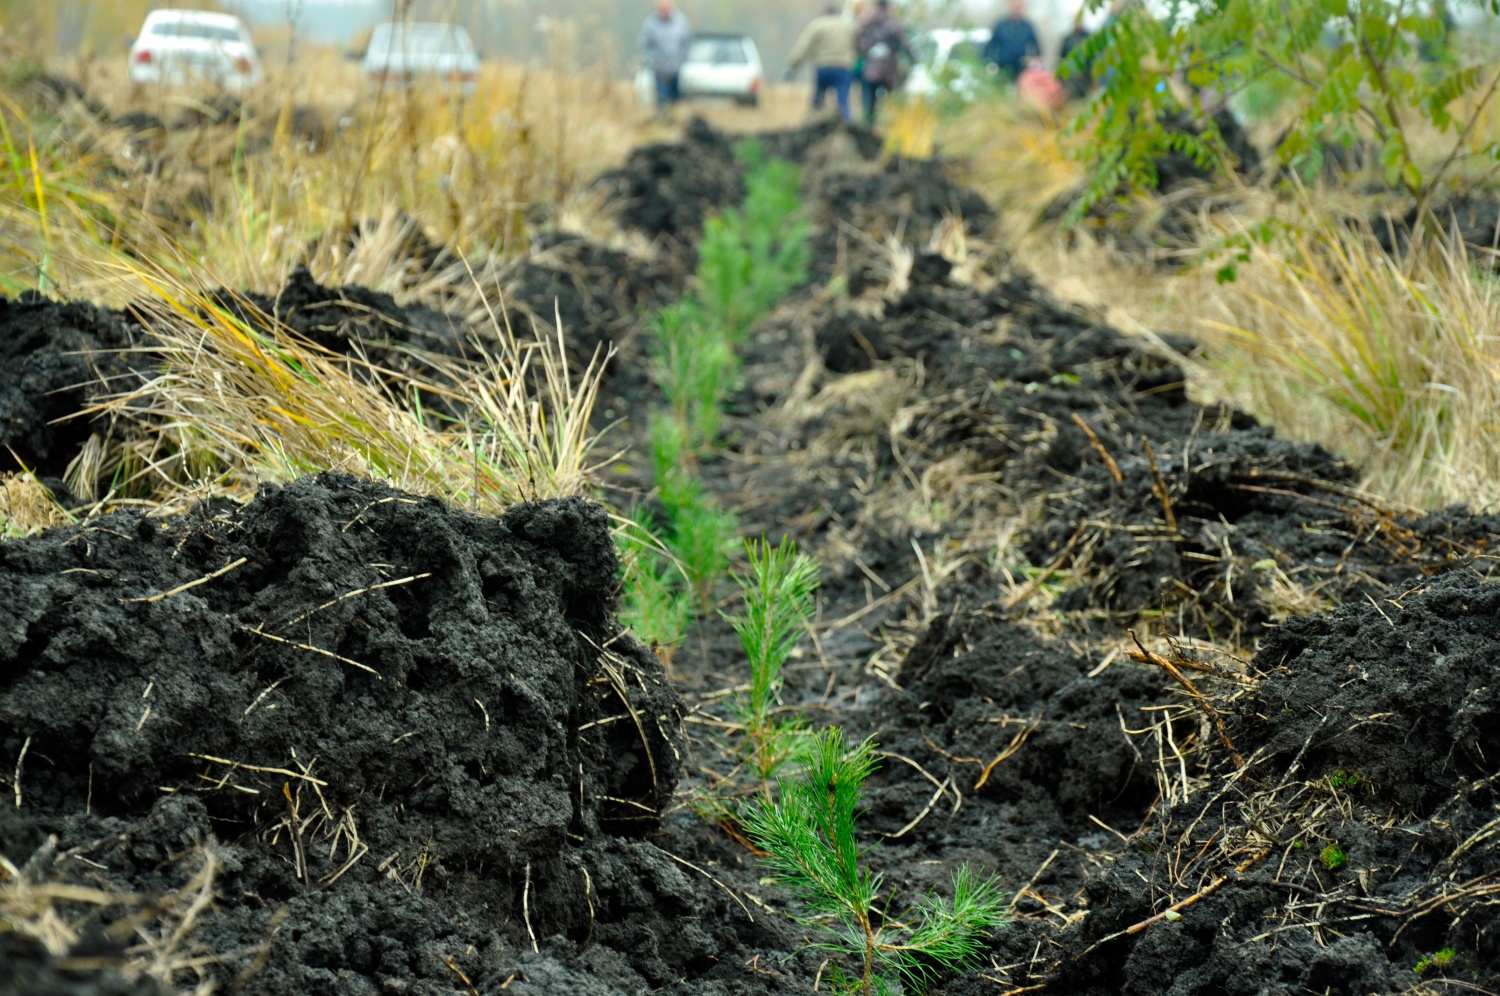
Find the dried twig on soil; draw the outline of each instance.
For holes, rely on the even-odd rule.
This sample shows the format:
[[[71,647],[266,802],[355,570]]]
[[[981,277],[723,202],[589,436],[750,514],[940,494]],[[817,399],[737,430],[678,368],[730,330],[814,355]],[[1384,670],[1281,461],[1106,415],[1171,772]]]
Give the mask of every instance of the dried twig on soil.
[[[658,846],[654,849],[672,860],[699,873],[712,882],[731,897],[741,908],[749,920],[753,923],[755,919],[745,904],[735,892],[717,878],[702,868]]]
[[[1142,439],[1154,480],[1153,492],[1159,500],[1162,506],[1164,518],[1168,529],[1175,533],[1177,529],[1177,524],[1166,482],[1160,470],[1152,447],[1148,439]]]
[[[1093,449],[1098,453],[1117,484],[1123,484],[1123,476],[1117,464],[1095,432],[1079,414],[1073,413],[1072,419],[1089,441]]]
[[[1127,651],[1128,656],[1139,662],[1153,664],[1165,670],[1180,683],[1213,720],[1220,736],[1221,741],[1235,759],[1237,766],[1243,767],[1245,762],[1234,746],[1225,726],[1220,713],[1191,680],[1186,677],[1175,663],[1148,650],[1141,641],[1134,630],[1130,630],[1129,634],[1139,651]]]
[[[260,627],[253,628],[242,625],[238,627],[243,631],[265,639],[297,649],[315,653],[354,667],[375,676],[379,680],[383,680],[383,676],[371,667],[362,663],[309,644],[300,643],[266,632]]]
[[[1044,569],[1019,590],[1010,595],[1002,602],[1002,606],[1007,609],[1015,607],[1026,600],[1064,565],[1077,547],[1088,524],[1086,522],[1080,524],[1057,557]]]
[[[146,597],[121,599],[122,604],[139,603],[154,603],[187,591],[220,577],[247,563],[249,557],[242,557],[237,560],[216,571],[205,576],[178,586],[170,590]]]
[[[208,755],[188,752],[184,755],[237,769],[278,775],[307,782],[319,787],[327,787],[329,783],[305,774],[282,768],[256,766]]]
[[[18,755],[14,771],[13,784],[15,808],[20,809],[23,805],[22,782],[22,776],[24,760],[32,741],[32,736],[28,735],[23,743]]]
[[[1003,751],[985,766],[981,775],[973,787],[974,792],[980,790],[987,782],[994,769],[1002,762],[1017,753],[1024,744],[1029,736],[1039,727],[1041,721],[1039,717],[1032,720],[1012,737],[1011,741]]]
[[[1212,895],[1231,878],[1227,875],[1222,875],[1217,877],[1197,892],[1173,904],[1163,911],[1120,931],[1105,936],[1075,956],[1075,960],[1081,959],[1103,945],[1121,938],[1138,934],[1158,922],[1178,918],[1182,910]],[[1267,848],[1249,858],[1234,869],[1234,875],[1242,875],[1254,865],[1272,853],[1272,848]]]

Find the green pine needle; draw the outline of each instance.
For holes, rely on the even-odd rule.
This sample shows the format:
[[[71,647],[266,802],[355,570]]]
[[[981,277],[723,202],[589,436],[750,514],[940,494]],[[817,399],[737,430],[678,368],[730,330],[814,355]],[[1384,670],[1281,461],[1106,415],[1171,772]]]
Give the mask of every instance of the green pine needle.
[[[786,538],[775,548],[763,539],[745,543],[749,573],[733,577],[743,592],[744,613],[727,617],[746,651],[750,672],[750,690],[732,704],[747,734],[751,763],[764,782],[769,780],[786,757],[802,725],[798,722],[778,722],[773,715],[783,667],[814,612],[813,596],[819,584],[817,563],[798,552],[795,544]]]
[[[807,907],[796,919],[823,935],[812,947],[859,961],[858,978],[844,975],[842,967],[835,965],[835,984],[867,996],[895,991],[896,984],[920,992],[943,971],[958,971],[974,963],[984,952],[988,938],[1006,919],[1005,897],[995,877],[981,878],[964,865],[953,874],[951,900],[929,896],[899,919],[874,915],[874,902],[881,889],[881,877],[865,868],[855,830],[863,784],[879,763],[872,739],[847,748],[842,731],[834,727],[807,739],[797,757],[801,769],[795,778],[778,778],[776,797],[760,797],[743,817],[749,839],[768,854],[764,862],[776,880],[790,889]]]

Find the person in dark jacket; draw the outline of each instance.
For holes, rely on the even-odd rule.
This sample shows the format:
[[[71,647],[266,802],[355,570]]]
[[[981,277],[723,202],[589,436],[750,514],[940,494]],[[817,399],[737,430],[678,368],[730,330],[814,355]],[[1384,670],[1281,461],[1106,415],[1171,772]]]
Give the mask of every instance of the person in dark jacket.
[[[858,50],[863,60],[862,79],[866,122],[873,125],[881,96],[899,87],[902,77],[901,56],[914,61],[913,53],[905,30],[898,18],[892,14],[890,0],[878,0],[858,32]]]
[[[1076,64],[1072,66],[1072,74],[1064,75],[1063,83],[1068,95],[1073,99],[1081,99],[1087,96],[1093,84],[1091,60],[1083,59],[1081,54]],[[1080,10],[1076,15],[1072,28],[1062,41],[1060,51],[1060,60],[1066,63],[1072,53],[1092,35],[1084,25],[1085,10]]]
[[[1008,14],[996,24],[983,52],[986,63],[996,68],[1001,77],[1009,82],[1014,82],[1030,59],[1037,57],[1040,53],[1039,40],[1034,27],[1027,17],[1026,0],[1011,0]]]

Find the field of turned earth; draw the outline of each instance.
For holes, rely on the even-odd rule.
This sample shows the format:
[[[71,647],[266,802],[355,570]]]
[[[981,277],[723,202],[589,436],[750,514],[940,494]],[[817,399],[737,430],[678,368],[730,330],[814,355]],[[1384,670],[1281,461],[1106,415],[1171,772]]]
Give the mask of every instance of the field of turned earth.
[[[943,889],[961,863],[999,877],[1013,911],[976,968],[939,978],[934,994],[1178,994],[1486,992],[1500,976],[1500,588],[1488,583],[1500,519],[1455,511],[1415,516],[1359,491],[1360,472],[1314,444],[1289,442],[1241,411],[1191,400],[1175,356],[1194,350],[1181,336],[1135,337],[1044,291],[995,239],[994,210],[943,162],[889,157],[869,132],[824,125],[760,136],[764,153],[798,165],[811,254],[807,281],[749,329],[716,449],[696,464],[706,495],[737,514],[742,535],[793,539],[820,567],[815,617],[786,668],[781,707],[879,746],[858,830],[898,906]],[[827,986],[828,964],[732,818],[699,803],[733,776],[731,697],[746,682],[744,651],[716,610],[670,655],[657,655],[618,622],[621,575],[609,510],[653,507],[645,414],[658,400],[645,315],[688,294],[705,218],[745,196],[736,140],[698,121],[678,140],[639,148],[592,185],[621,241],[554,229],[498,276],[515,327],[562,323],[575,370],[613,343],[593,411],[602,454],[624,453],[582,497],[514,503],[500,515],[398,489],[339,468],[163,511],[71,493],[80,456],[185,431],[151,395],[163,356],[151,308],[111,308],[31,293],[0,301],[0,444],[74,519],[0,546],[0,992],[465,994],[803,993]],[[324,286],[303,269],[273,295],[206,295],[269,343],[296,342],[366,386],[402,393],[410,365],[434,355],[459,363],[483,328],[463,314],[355,286]],[[406,393],[459,418],[466,399],[432,379]],[[449,264],[440,248],[413,237],[404,248],[414,274]],[[726,580],[711,594],[731,614],[739,598]]]

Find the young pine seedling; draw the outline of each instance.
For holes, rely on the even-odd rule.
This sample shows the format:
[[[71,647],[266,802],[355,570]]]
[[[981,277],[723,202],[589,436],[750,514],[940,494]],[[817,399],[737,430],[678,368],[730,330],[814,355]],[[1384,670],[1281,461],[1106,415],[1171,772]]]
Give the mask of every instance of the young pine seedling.
[[[685,301],[670,306],[659,313],[655,321],[656,336],[651,347],[651,371],[684,432],[685,455],[712,446],[718,434],[724,400],[733,388],[739,373],[739,360],[722,333],[695,302]]]
[[[750,690],[732,703],[746,734],[748,762],[766,785],[784,761],[801,726],[798,720],[781,721],[774,714],[783,667],[813,614],[813,596],[819,584],[816,562],[798,552],[795,544],[785,538],[776,548],[763,539],[745,543],[750,571],[734,577],[743,594],[744,614],[726,617],[739,636],[749,662]]]
[[[677,559],[697,602],[698,611],[705,615],[712,609],[717,584],[727,571],[738,522],[734,513],[716,506],[703,492],[697,478],[680,473],[669,476],[672,494],[670,550]],[[662,489],[664,499],[668,489]]]
[[[653,646],[665,665],[670,668],[673,654],[685,641],[692,614],[691,596],[683,589],[680,573],[664,554],[659,543],[643,526],[619,532],[616,541],[624,568],[620,618],[642,640]],[[635,515],[635,522],[642,522],[641,516]]]
[[[807,911],[796,918],[823,936],[812,946],[860,966],[852,977],[835,960],[834,979],[846,992],[869,996],[892,994],[898,986],[921,993],[939,972],[961,970],[974,962],[985,949],[987,939],[1005,920],[1004,897],[995,878],[979,878],[965,866],[954,873],[952,900],[929,896],[916,907],[895,918],[873,908],[882,887],[881,878],[864,867],[855,829],[863,783],[879,763],[871,740],[846,749],[842,731],[834,727],[807,738],[797,759],[802,768],[794,778],[779,778],[776,799],[760,798],[748,810],[743,824],[751,841],[769,855],[764,860],[775,877],[804,901]]]

